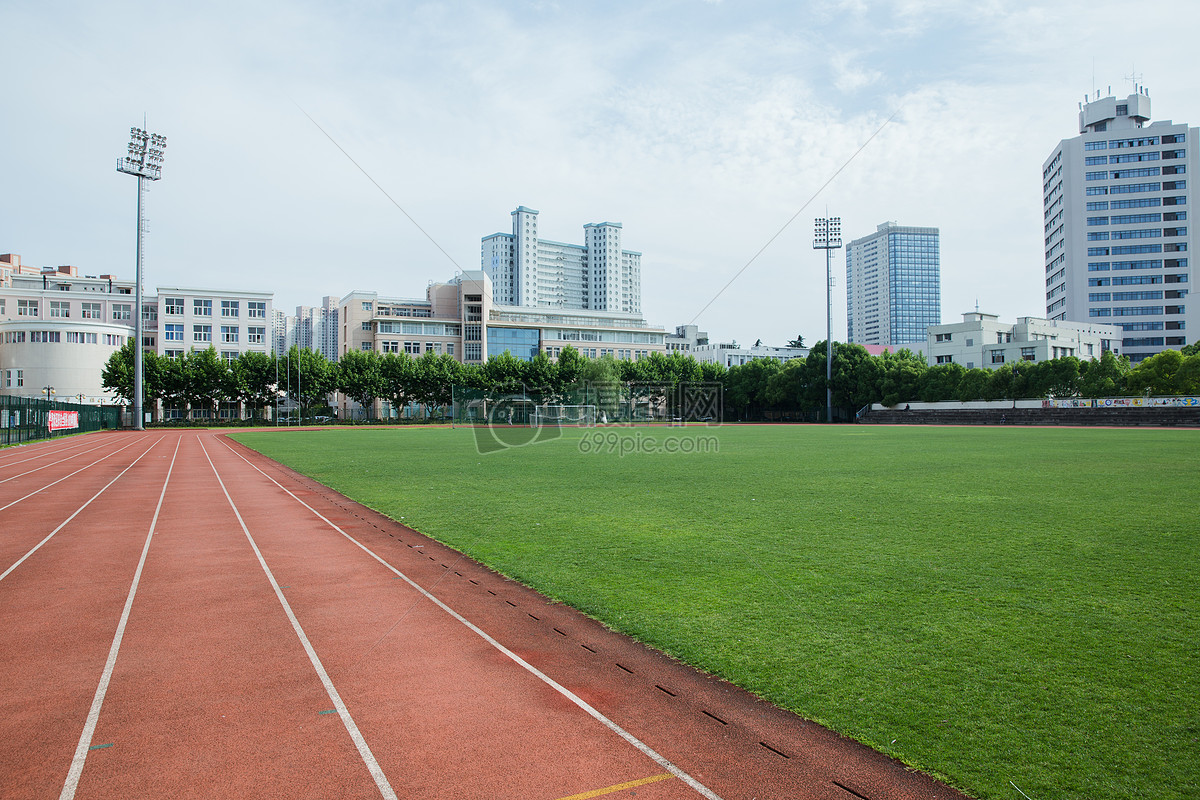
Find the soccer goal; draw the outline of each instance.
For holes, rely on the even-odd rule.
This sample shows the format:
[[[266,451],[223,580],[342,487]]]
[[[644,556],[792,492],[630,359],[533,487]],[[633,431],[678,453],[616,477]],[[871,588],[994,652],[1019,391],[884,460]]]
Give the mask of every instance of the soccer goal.
[[[595,405],[553,405],[548,404],[534,407],[530,420],[530,427],[559,426],[583,426],[588,427],[596,425],[597,413]]]

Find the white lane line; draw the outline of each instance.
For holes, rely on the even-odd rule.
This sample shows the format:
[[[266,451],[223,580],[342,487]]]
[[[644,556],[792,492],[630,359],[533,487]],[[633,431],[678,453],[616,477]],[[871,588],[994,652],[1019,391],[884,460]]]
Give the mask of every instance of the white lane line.
[[[0,573],[0,582],[44,545],[110,487],[156,446],[160,438],[103,487],[70,516],[42,540],[2,573]]]
[[[24,463],[37,460],[48,456],[52,457],[59,454],[72,451],[93,443],[92,441],[86,439],[73,442],[69,445],[58,447],[53,447],[51,443],[47,443],[47,447],[45,452],[39,452],[27,458],[17,460],[15,455],[5,459],[0,460],[0,469],[4,469]],[[103,444],[97,446],[103,446]]]
[[[59,483],[93,466],[130,447],[139,440],[135,439],[128,444],[89,464],[63,477],[5,505],[0,507],[0,512]]]
[[[65,782],[59,800],[72,800],[76,792],[102,706],[111,678],[143,570],[182,438],[177,439],[176,447],[160,495],[131,585],[110,649],[105,665]]]
[[[507,657],[542,681],[596,720],[675,776],[708,800],[722,800],[717,794],[593,707],[581,698],[517,655],[353,537],[232,448],[227,442],[223,442],[228,449],[339,533],[444,611]]]
[[[201,446],[234,513],[289,620],[335,708],[383,797],[387,800],[397,800],[397,796],[361,733],[284,595],[251,534],[202,442]]]
[[[104,443],[92,448],[78,452],[45,465],[28,470],[25,472],[0,480],[0,484],[2,484],[34,473],[85,454],[99,449],[110,443]],[[50,455],[58,455],[56,454],[47,454]]]

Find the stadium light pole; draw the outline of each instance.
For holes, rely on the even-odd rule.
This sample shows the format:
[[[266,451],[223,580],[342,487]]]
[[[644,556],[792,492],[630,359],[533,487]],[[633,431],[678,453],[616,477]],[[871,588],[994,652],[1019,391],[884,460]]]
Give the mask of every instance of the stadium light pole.
[[[827,326],[826,380],[827,390],[827,422],[832,422],[832,396],[831,381],[832,375],[833,345],[831,331],[832,303],[831,286],[832,286],[831,265],[832,250],[841,248],[842,243],[840,225],[840,216],[815,219],[813,248],[826,250]]]
[[[131,127],[127,156],[117,159],[117,171],[138,177],[136,264],[135,334],[134,362],[134,391],[133,406],[135,430],[144,430],[143,413],[143,352],[142,347],[143,333],[142,310],[143,284],[143,216],[145,180],[155,181],[160,179],[167,137],[149,133],[141,128]]]

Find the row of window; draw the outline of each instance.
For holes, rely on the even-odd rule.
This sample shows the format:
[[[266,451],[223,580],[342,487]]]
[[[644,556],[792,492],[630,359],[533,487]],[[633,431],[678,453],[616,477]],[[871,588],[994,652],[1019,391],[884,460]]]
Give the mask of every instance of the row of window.
[[[3,340],[5,344],[42,343],[96,344],[102,343],[106,345],[119,347],[124,344],[126,337],[115,334],[98,334],[93,332],[79,331],[43,331],[37,330],[29,331],[5,331]]]
[[[1148,306],[1101,308],[1089,308],[1089,317],[1134,316],[1176,315],[1185,313],[1185,306],[1180,305],[1172,306]]]
[[[185,303],[183,298],[164,298],[164,315],[181,316],[185,313]],[[193,316],[213,316],[213,301],[204,299],[193,299]],[[234,318],[240,316],[240,301],[232,300],[222,300],[221,305],[221,317]],[[251,318],[266,318],[266,303],[262,301],[247,301],[247,316]]]
[[[1180,144],[1185,142],[1185,133],[1167,134],[1160,137],[1153,136],[1127,139],[1103,140],[1088,142],[1084,143],[1084,149],[1088,151],[1094,151],[1110,149],[1120,149],[1151,146],[1156,146],[1160,144]]]
[[[165,324],[163,328],[163,341],[184,341],[184,326],[180,324]],[[193,342],[213,342],[213,337],[212,325],[193,325]],[[229,326],[222,325],[220,329],[220,342],[225,343],[237,343],[239,339],[239,327],[235,325]],[[266,331],[265,327],[248,327],[246,341],[250,344],[261,344],[265,342]]]

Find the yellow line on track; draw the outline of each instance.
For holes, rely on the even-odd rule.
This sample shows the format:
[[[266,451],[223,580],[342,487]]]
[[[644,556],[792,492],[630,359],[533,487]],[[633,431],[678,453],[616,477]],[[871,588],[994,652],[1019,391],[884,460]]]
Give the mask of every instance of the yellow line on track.
[[[565,797],[559,798],[557,800],[585,800],[648,784],[676,777],[671,773],[660,774],[611,786]]]

